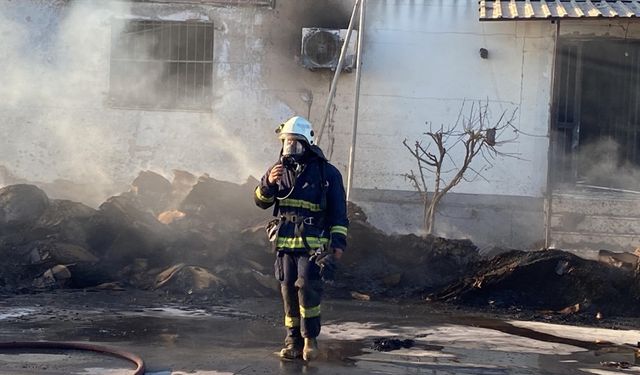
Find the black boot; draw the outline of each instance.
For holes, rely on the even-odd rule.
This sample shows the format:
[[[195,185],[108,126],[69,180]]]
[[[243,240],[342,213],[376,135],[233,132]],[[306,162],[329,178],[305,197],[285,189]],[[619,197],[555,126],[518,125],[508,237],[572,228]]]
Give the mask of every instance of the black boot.
[[[314,360],[318,357],[319,353],[317,342],[318,341],[314,338],[304,338],[303,357],[304,361],[310,361]]]
[[[294,359],[301,358],[302,356],[304,344],[302,337],[294,337],[288,336],[285,341],[285,346],[281,350],[279,354],[280,357],[286,359]]]

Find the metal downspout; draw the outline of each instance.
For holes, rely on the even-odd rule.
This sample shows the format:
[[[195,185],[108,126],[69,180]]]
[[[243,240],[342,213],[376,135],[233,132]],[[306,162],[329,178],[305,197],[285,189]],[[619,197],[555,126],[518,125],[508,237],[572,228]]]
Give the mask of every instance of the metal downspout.
[[[556,18],[556,30],[554,44],[554,51],[552,69],[550,97],[551,97],[551,108],[549,122],[549,146],[547,156],[548,166],[547,164],[546,200],[545,204],[546,208],[545,225],[545,237],[544,248],[548,250],[551,240],[551,227],[552,205],[552,199],[553,195],[552,190],[552,174],[551,170],[552,166],[552,150],[555,140],[553,128],[557,115],[556,80],[556,75],[558,55],[558,43],[560,28],[560,20]]]
[[[357,130],[359,107],[360,88],[362,68],[362,52],[365,20],[366,0],[361,0],[360,11],[358,35],[357,46],[357,56],[356,71],[355,88],[354,109],[353,118],[352,137],[349,155],[347,181],[346,196],[347,202],[350,199],[353,182],[353,176]]]
[[[344,64],[344,60],[353,28],[356,12],[361,0],[356,0],[352,12],[345,40],[342,46],[338,62],[330,88],[330,92],[327,98],[322,121],[320,124],[320,129],[317,136],[316,145],[319,145],[322,138],[332,102],[334,97],[337,86],[337,82]]]

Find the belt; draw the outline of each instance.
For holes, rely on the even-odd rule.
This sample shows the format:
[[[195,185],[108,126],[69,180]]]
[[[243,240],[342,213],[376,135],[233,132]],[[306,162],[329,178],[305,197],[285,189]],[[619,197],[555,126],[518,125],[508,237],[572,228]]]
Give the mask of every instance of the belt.
[[[280,215],[280,217],[283,223],[289,222],[297,225],[298,224],[303,224],[307,225],[316,226],[317,222],[320,221],[316,218],[311,216],[305,216],[285,213]]]

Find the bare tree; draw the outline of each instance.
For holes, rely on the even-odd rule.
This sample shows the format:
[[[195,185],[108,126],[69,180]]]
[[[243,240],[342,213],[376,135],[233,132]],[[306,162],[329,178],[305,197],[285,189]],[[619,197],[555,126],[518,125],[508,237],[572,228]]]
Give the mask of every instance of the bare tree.
[[[432,234],[434,225],[436,210],[443,196],[463,180],[472,181],[478,178],[486,179],[480,173],[488,167],[493,165],[496,155],[516,157],[516,154],[507,154],[499,152],[495,147],[515,139],[519,133],[512,124],[517,110],[516,108],[507,119],[507,111],[503,111],[497,122],[492,122],[488,114],[488,102],[472,103],[467,114],[465,113],[466,101],[462,105],[455,124],[449,128],[442,126],[434,131],[430,123],[426,123],[430,130],[425,133],[428,141],[426,145],[417,139],[411,147],[406,138],[402,143],[415,159],[417,163],[417,174],[413,169],[404,176],[420,194],[423,205],[423,225],[427,234]],[[507,126],[515,129],[515,138],[497,143],[496,138]],[[449,151],[460,144],[463,148],[462,159],[454,157]],[[473,168],[472,164],[479,154],[486,163],[482,168]],[[432,175],[433,191],[429,192],[428,175]],[[469,171],[473,172],[469,178]]]

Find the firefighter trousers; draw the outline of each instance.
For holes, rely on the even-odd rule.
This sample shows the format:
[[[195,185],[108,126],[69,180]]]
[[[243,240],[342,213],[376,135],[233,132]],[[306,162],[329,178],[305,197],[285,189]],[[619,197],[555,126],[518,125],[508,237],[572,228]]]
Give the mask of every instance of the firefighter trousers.
[[[319,266],[314,262],[309,260],[309,256],[305,253],[289,253],[278,251],[275,263],[275,275],[279,282],[284,306],[285,324],[287,331],[286,343],[292,343],[299,345],[302,337],[309,338],[315,338],[319,335],[321,326],[320,308],[322,291],[322,283]]]

